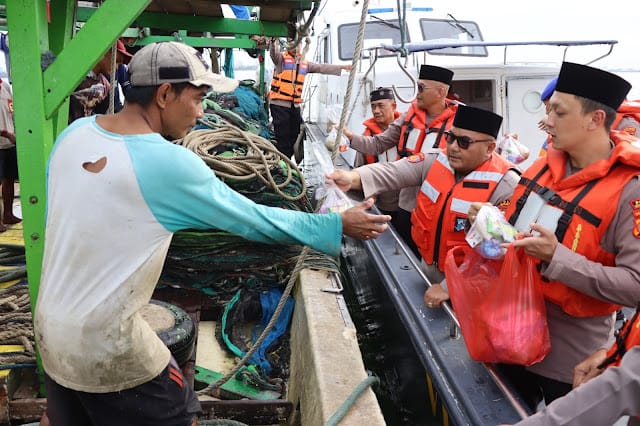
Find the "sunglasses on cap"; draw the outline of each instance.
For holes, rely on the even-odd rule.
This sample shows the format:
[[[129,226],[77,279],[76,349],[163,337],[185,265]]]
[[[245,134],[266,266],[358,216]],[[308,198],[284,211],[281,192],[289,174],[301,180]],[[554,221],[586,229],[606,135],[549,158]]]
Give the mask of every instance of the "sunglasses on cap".
[[[465,150],[469,148],[470,144],[478,142],[490,142],[494,139],[472,139],[467,136],[460,136],[456,135],[450,131],[445,131],[444,133],[447,144],[452,144],[455,140],[461,149]]]

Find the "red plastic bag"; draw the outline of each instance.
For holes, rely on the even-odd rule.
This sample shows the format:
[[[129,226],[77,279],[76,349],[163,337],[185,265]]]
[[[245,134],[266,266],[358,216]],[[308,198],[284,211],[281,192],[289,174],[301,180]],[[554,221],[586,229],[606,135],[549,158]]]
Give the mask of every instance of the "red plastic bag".
[[[472,359],[483,362],[516,364],[528,366],[542,360],[550,350],[550,342],[547,324],[544,297],[534,283],[533,274],[535,266],[534,259],[521,250],[517,251],[511,246],[501,261],[482,258],[474,249],[467,246],[458,246],[448,252],[445,262],[445,273],[448,289],[454,309],[458,318],[468,351]]]

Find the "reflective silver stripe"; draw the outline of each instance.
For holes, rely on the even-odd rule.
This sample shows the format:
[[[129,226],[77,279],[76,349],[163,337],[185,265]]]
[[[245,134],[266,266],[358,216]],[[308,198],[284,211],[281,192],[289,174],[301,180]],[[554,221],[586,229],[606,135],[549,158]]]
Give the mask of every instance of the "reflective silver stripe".
[[[456,198],[452,198],[450,211],[455,212],[462,214],[467,215],[471,204],[471,202],[469,201],[464,200]]]
[[[439,162],[453,174],[455,174],[455,172],[451,167],[446,156],[440,151],[437,156],[436,161],[438,161]]]
[[[558,225],[558,221],[562,214],[563,210],[547,204],[538,194],[531,192],[528,197],[514,226],[520,232],[529,232],[531,223],[538,223],[554,233]]]
[[[417,142],[420,136],[421,132],[421,130],[413,128],[410,132],[407,138],[405,149],[410,151],[414,151],[417,145]]]
[[[498,172],[482,171],[473,171],[463,178],[466,180],[490,181],[498,182],[502,179],[504,175]]]
[[[381,154],[378,155],[378,161],[381,162],[392,162],[397,160],[398,153],[397,151],[397,147],[392,147],[386,151]]]
[[[542,208],[536,222],[540,225],[548,229],[554,234],[558,226],[558,222],[563,213],[563,210],[557,207],[545,204]]]
[[[440,192],[435,189],[426,179],[422,184],[421,187],[421,192],[425,194],[434,204],[436,203],[440,194]]]
[[[438,149],[437,146],[434,150],[433,145],[436,140],[438,134],[436,133],[430,133],[426,135],[421,148],[421,152],[427,153],[436,151]]]

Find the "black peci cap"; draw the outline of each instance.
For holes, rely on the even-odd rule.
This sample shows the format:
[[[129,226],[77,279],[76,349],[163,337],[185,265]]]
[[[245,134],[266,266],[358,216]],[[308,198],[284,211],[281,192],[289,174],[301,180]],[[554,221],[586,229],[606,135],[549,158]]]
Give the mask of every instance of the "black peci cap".
[[[378,87],[378,88],[370,92],[370,102],[372,102],[383,99],[390,99],[395,101],[395,97],[393,92],[392,89],[385,87]]]
[[[448,69],[436,66],[430,65],[421,65],[419,75],[419,80],[427,80],[438,81],[450,85],[454,74],[454,72]]]
[[[579,64],[567,62],[563,62],[558,78],[555,91],[567,93],[586,98],[603,104],[617,110],[624,100],[631,88],[631,84],[622,78],[616,75],[603,70]]]
[[[499,134],[499,130],[503,119],[501,116],[490,111],[469,106],[463,105],[459,105],[453,122],[454,127],[478,132],[490,135],[494,138]]]

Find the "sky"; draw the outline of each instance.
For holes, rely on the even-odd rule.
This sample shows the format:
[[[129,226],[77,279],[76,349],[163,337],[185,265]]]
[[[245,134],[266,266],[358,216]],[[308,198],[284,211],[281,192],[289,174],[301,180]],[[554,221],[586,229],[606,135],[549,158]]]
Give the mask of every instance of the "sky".
[[[482,27],[483,35],[486,40],[504,39],[521,41],[528,40],[619,40],[610,57],[597,62],[598,66],[609,69],[635,69],[640,71],[640,28],[639,23],[640,15],[637,11],[637,2],[630,0],[612,0],[605,2],[597,2],[593,0],[585,0],[578,2],[558,0],[536,0],[532,2],[489,0],[482,1],[472,0],[420,0],[411,2],[412,6],[430,6],[437,10],[454,10],[453,15],[458,19],[478,20],[482,17]]]
[[[619,74],[630,81],[633,87],[629,95],[629,99],[640,99],[640,15],[638,11],[637,0],[611,0],[604,2],[597,2],[593,0],[569,1],[565,0],[537,0],[530,2],[511,0],[406,0],[407,7],[431,7],[435,12],[444,14],[451,13],[456,19],[474,21],[478,22],[484,39],[488,41],[609,40],[618,40],[610,55],[597,61],[593,65]],[[558,64],[562,60],[564,49],[549,47],[509,47],[508,54],[509,62],[518,62],[519,57],[528,61],[534,58],[549,58],[550,51],[556,56]],[[602,45],[597,47],[572,47],[567,52],[566,60],[581,63],[587,63],[606,53],[609,48]],[[398,0],[369,0],[369,8],[381,6],[396,7]],[[331,7],[349,6],[343,0],[327,0]],[[363,0],[352,0],[351,6],[360,10],[359,6],[353,6],[354,2]]]

